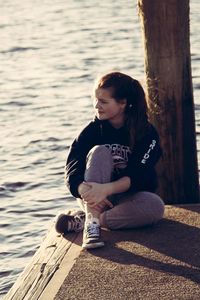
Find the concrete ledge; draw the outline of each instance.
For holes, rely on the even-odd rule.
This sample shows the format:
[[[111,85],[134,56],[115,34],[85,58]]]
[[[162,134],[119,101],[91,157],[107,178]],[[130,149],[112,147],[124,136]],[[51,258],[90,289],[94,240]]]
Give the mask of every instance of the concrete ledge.
[[[67,299],[101,300],[112,299],[139,299],[143,300],[148,299],[190,299],[194,300],[199,299],[200,291],[200,204],[192,205],[166,206],[165,216],[164,219],[154,226],[135,230],[117,231],[109,231],[103,230],[103,237],[107,244],[104,248],[88,251],[82,251],[80,247],[82,234],[74,236],[71,235],[65,238],[57,236],[53,228],[49,232],[43,244],[34,257],[31,266],[28,266],[25,271],[26,277],[22,274],[5,299],[37,299],[43,300],[50,299],[60,300]],[[44,262],[44,255],[41,254],[48,249],[47,239],[53,243],[53,237],[57,250],[49,256],[48,262]],[[57,268],[54,267],[47,281],[44,270],[49,266],[54,266],[57,261]],[[40,267],[30,274],[36,257],[40,262]],[[27,289],[27,280],[32,282],[33,289]],[[23,295],[19,298],[19,291],[25,290]],[[43,271],[42,273],[40,268],[46,264]],[[62,255],[59,254],[62,248]],[[44,284],[40,283],[44,280]]]

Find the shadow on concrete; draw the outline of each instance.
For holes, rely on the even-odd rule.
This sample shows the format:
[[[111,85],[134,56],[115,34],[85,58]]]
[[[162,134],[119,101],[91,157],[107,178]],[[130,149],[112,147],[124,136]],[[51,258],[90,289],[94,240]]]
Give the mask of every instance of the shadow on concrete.
[[[164,219],[154,226],[142,228],[143,229],[110,231],[102,230],[102,236],[106,243],[106,247],[90,251],[92,255],[97,256],[116,263],[128,265],[135,264],[135,265],[170,274],[184,277],[199,284],[200,282],[200,253],[199,249],[200,245],[200,229],[196,227],[187,225],[180,222],[167,219]]]

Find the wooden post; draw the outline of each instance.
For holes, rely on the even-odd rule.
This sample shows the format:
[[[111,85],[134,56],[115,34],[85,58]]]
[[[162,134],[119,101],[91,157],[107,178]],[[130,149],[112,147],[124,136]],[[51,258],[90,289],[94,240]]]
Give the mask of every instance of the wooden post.
[[[159,131],[163,152],[163,156],[159,164],[158,170],[159,174],[159,193],[164,199],[166,203],[192,203],[199,202],[199,190],[195,124],[191,70],[189,22],[189,0],[138,0],[138,3],[142,26],[144,39],[146,79],[147,85],[148,104],[151,112],[150,117],[151,121]]]

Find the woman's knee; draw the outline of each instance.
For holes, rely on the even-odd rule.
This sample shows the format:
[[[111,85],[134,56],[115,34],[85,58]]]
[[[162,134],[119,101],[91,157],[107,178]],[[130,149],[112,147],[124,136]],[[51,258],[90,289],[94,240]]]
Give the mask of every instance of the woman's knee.
[[[113,170],[113,161],[112,157],[111,152],[108,148],[102,145],[97,145],[91,149],[87,156],[86,166],[85,175],[84,177],[85,181],[91,181],[101,183],[106,183],[110,181]]]
[[[154,201],[155,205],[154,203],[155,207],[155,221],[158,221],[162,219],[164,215],[165,205],[162,199],[156,194],[153,194],[152,192],[151,198],[152,196],[152,201]]]
[[[101,157],[99,158],[103,159],[101,158],[108,159],[112,158],[111,152],[106,146],[102,145],[97,145],[93,147],[89,152],[87,156],[88,158],[92,156],[93,157]]]
[[[160,197],[160,196],[154,193],[148,192],[140,192],[135,195],[138,200],[138,203],[140,200],[140,203],[143,207],[147,214],[149,213],[150,214],[152,219],[152,223],[156,223],[157,222],[163,218],[165,207],[165,205],[163,201]]]

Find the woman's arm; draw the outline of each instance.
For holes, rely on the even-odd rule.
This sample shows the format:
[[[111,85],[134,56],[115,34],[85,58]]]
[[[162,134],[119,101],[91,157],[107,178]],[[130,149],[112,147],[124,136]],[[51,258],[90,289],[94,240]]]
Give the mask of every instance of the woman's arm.
[[[95,122],[90,122],[82,131],[78,136],[73,142],[69,150],[69,151],[66,163],[65,172],[65,180],[66,184],[72,195],[76,198],[80,197],[80,195],[78,191],[78,186],[83,182],[84,178],[85,169],[86,161],[86,157],[89,151],[95,144],[95,139],[98,135],[98,133],[97,126],[93,123]]]
[[[129,160],[128,165],[124,173],[124,176],[129,176],[131,180],[131,190],[135,192],[140,191],[148,191],[155,192],[157,185],[157,175],[155,170],[155,166],[162,154],[162,150],[160,146],[158,133],[152,125],[150,132],[142,139],[136,143],[132,153]]]
[[[131,182],[130,177],[126,176],[115,181],[108,183],[101,184],[99,183],[91,182],[83,183],[79,185],[79,191],[80,191],[82,199],[86,202],[91,206],[94,206],[106,201],[108,196],[119,193],[125,192],[130,188]],[[85,191],[84,192],[83,185],[89,187],[85,189]],[[83,191],[81,194],[81,189]]]
[[[130,188],[131,182],[130,177],[126,176],[123,177],[115,181],[108,183],[103,184],[104,187],[107,192],[107,196],[108,196],[119,193],[125,192]]]

